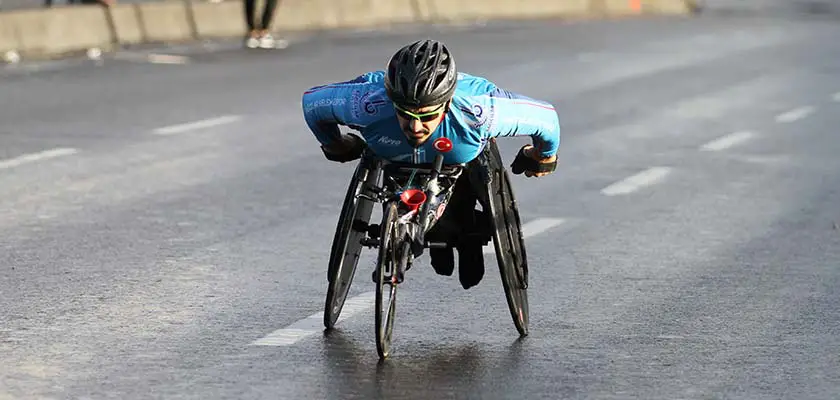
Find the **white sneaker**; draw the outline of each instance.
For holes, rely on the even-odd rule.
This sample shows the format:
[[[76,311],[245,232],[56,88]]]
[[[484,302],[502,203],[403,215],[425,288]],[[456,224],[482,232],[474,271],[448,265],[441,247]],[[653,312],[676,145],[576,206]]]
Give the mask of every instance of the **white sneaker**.
[[[266,49],[274,48],[275,46],[275,41],[271,34],[267,34],[260,37],[259,42],[259,47]]]
[[[253,49],[258,47],[261,43],[259,39],[254,37],[249,37],[246,41],[246,47]]]

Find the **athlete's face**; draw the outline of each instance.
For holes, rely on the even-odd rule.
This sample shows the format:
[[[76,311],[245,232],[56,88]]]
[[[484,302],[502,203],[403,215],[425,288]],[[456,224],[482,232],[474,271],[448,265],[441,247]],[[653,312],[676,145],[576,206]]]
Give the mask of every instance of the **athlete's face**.
[[[405,136],[418,144],[424,143],[431,135],[443,120],[450,103],[448,100],[445,104],[416,108],[405,108],[394,105],[397,117],[401,128]]]

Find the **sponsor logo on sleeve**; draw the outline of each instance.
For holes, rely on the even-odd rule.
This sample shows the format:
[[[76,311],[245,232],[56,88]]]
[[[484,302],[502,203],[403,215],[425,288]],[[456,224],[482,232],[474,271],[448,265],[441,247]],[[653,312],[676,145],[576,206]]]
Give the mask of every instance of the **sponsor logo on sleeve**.
[[[344,98],[322,98],[310,103],[305,104],[305,111],[310,112],[316,109],[324,107],[341,106],[345,104],[347,100]]]
[[[376,142],[383,145],[392,146],[398,146],[402,143],[399,140],[393,139],[386,136],[381,136]]]
[[[467,124],[472,127],[477,128],[482,126],[486,124],[488,120],[491,113],[486,111],[482,105],[474,104],[469,107],[463,106],[459,108],[464,114],[467,118]]]
[[[373,116],[378,114],[381,107],[386,104],[385,100],[381,98],[381,95],[375,92],[368,92],[362,93],[356,89],[351,96],[351,113],[354,118],[361,118],[363,114],[370,116]]]
[[[363,106],[363,110],[369,115],[374,115],[378,114],[380,108],[386,104],[386,101],[378,94],[369,92],[361,97],[361,103]]]

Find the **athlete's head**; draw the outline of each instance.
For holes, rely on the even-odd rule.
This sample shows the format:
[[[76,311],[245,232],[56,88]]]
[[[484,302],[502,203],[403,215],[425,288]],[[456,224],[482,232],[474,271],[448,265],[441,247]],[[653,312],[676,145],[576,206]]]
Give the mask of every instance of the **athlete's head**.
[[[454,59],[444,44],[434,40],[419,40],[400,49],[393,55],[387,66],[385,81],[386,93],[393,103],[401,128],[406,136],[419,144],[425,142],[442,121],[448,108],[457,84],[457,73]]]

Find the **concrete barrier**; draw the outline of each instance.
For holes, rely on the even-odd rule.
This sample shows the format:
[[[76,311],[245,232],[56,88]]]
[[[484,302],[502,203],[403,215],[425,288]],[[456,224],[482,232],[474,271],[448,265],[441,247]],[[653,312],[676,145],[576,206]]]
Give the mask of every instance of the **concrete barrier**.
[[[478,20],[505,19],[514,19],[555,18],[560,17],[577,18],[592,15],[594,8],[593,3],[601,0],[571,0],[557,1],[535,0],[506,0],[464,1],[458,2],[450,0],[421,0],[421,15],[434,22],[465,22]]]
[[[202,3],[194,2],[190,3],[195,23],[196,35],[200,38],[210,38],[243,36],[247,28],[243,15],[243,6],[242,2],[234,1],[228,1],[220,3]]]
[[[119,4],[109,8],[109,10],[114,27],[114,32],[113,34],[115,42],[121,44],[136,44],[144,42],[144,29],[140,21],[140,17],[138,8],[130,4]]]
[[[101,7],[82,7],[59,7],[43,10],[24,10],[3,13],[0,22],[4,28],[1,32],[14,35],[13,39],[5,38],[0,40],[4,47],[11,45],[24,57],[45,58],[56,56],[93,47],[109,49],[113,43],[112,31],[106,11]]]
[[[605,4],[605,15],[622,16],[648,14],[659,14],[672,15],[689,14],[692,8],[688,1],[676,0],[602,0]]]
[[[185,2],[175,1],[168,2],[144,3],[133,4],[137,7],[139,22],[143,36],[145,42],[183,42],[197,37],[193,28],[192,17]],[[222,17],[221,21],[231,18],[236,18],[236,16]],[[212,23],[219,23],[215,21]]]
[[[241,0],[226,0],[214,3],[204,1],[168,0],[153,3],[119,4],[109,8],[97,6],[61,6],[48,9],[0,12],[0,51],[16,50],[26,57],[52,56],[93,47],[106,48],[128,44],[162,42],[180,42],[204,38],[240,38],[246,33]],[[564,17],[568,18],[639,15],[644,14],[684,15],[692,12],[692,0],[281,0],[275,15],[273,30],[283,32],[323,30],[338,28],[386,28],[397,24],[414,22],[469,23],[477,20],[551,18]]]
[[[417,0],[345,0],[338,3],[339,11],[339,26],[346,28],[363,28],[386,27],[391,25],[416,21],[417,17],[415,2]]]
[[[642,12],[647,13],[670,15],[684,15],[696,12],[696,2],[689,0],[684,1],[664,0],[646,0],[642,2]]]
[[[339,0],[280,0],[273,22],[273,26],[274,30],[294,31],[311,30],[319,30],[337,28],[341,27],[340,22],[340,9],[338,6]],[[244,18],[242,12],[235,17],[240,18]]]
[[[0,53],[5,53],[8,51],[17,50],[21,48],[18,36],[17,28],[13,21],[14,19],[13,14],[7,13],[0,13]]]
[[[522,3],[520,15],[531,18],[555,18],[560,17],[579,18],[593,15],[595,11],[593,1],[589,0],[566,0],[562,1],[546,2],[538,0],[529,0]]]
[[[448,23],[473,21],[487,18],[489,7],[486,6],[491,2],[469,1],[437,0],[418,0],[427,4],[426,8],[429,10],[431,22],[444,22]],[[497,1],[499,5],[505,1]]]

